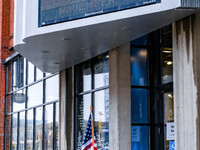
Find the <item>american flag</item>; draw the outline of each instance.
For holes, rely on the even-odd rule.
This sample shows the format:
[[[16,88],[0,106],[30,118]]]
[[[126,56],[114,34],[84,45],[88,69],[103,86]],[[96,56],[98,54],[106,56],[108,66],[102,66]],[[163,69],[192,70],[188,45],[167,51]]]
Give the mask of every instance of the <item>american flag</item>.
[[[92,124],[91,126],[92,122],[91,121],[92,113],[90,113],[89,119],[87,125],[85,133],[85,135],[82,146],[82,150],[92,150],[97,150],[97,146],[95,136],[94,138],[92,141]],[[93,148],[93,141],[94,139],[94,149]],[[93,134],[94,136],[94,133]]]

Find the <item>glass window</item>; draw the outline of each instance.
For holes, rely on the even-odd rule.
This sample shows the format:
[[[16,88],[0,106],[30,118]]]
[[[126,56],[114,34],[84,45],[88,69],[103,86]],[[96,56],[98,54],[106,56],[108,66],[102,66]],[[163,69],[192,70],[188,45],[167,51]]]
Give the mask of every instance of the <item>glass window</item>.
[[[55,75],[57,76],[54,76],[46,80],[46,103],[49,102],[54,101],[59,99],[59,75]]]
[[[53,105],[49,105],[45,106],[45,135],[44,148],[45,150],[49,149],[47,150],[52,150],[53,148]]]
[[[107,89],[105,90],[99,91],[95,93],[94,109],[94,113],[95,131],[95,136],[97,140],[97,149],[109,149],[109,90]]]
[[[132,126],[132,150],[148,150],[149,144],[149,127],[147,126]]]
[[[94,107],[93,108],[94,126],[94,134],[97,141],[97,149],[108,150],[109,148],[109,91],[108,87],[109,83],[109,54],[104,54],[79,65],[75,66],[76,92],[76,97],[75,124],[76,128],[75,133],[75,150],[81,150],[82,146],[86,128],[90,113],[90,106]],[[99,88],[103,89],[99,91]]]
[[[27,129],[26,133],[27,131],[26,136],[26,150],[32,150],[33,146],[33,110],[28,110],[27,113]]]
[[[77,104],[78,107],[77,112],[77,136],[76,134],[77,138],[76,138],[77,140],[77,149],[80,150],[81,150],[81,148],[84,136],[87,123],[87,122],[89,118],[90,113],[91,99],[91,94],[89,94],[82,96],[78,97]]]
[[[161,29],[161,43],[162,41],[161,46],[161,70],[162,82],[163,84],[168,83],[173,81],[173,62],[172,57],[173,57],[172,40],[172,26],[170,25],[171,26],[167,26]]]
[[[19,81],[18,86],[19,88],[23,87],[25,85],[26,75],[26,69],[25,71],[26,67],[26,62],[24,58],[22,56],[19,60],[19,72],[18,77],[19,75],[18,79],[18,83]]]
[[[19,122],[20,120],[19,127],[19,148],[20,150],[24,150],[25,135],[25,112],[20,112],[20,118]]]
[[[34,65],[30,62],[28,62],[28,84],[32,83],[33,81],[34,83],[34,75],[35,77],[34,69]]]
[[[36,127],[35,128],[35,150],[41,150],[42,148],[42,135],[43,121],[43,115],[42,117],[43,111],[43,107],[38,107],[40,108],[36,108],[36,114],[35,121],[36,119],[35,123]]]
[[[95,88],[103,87],[104,86],[109,85],[109,67],[108,60],[109,56],[107,55],[102,55],[104,56],[99,56],[94,66],[94,81],[95,79],[94,84]]]
[[[146,46],[148,43],[148,35],[145,35],[135,40],[131,41],[131,45],[135,45]]]
[[[27,97],[28,101],[28,107],[31,107],[42,104],[43,102],[43,82],[39,82],[38,84],[33,85],[29,87],[28,88],[28,99]]]
[[[148,84],[147,75],[148,77],[147,58],[147,49],[143,48],[131,48],[131,85],[143,86],[147,86]]]
[[[36,80],[42,79],[43,77],[43,73],[40,69],[36,68]]]
[[[174,137],[167,137],[167,128],[171,128],[171,130],[174,130],[174,105],[173,94],[172,92],[168,92],[163,94],[164,106],[164,115],[165,131],[165,150],[168,150],[170,145],[170,142],[174,142],[175,138],[174,140]]]
[[[25,105],[26,99],[25,89],[24,89],[22,90],[21,90],[17,92],[12,94],[13,108],[13,112],[14,112],[25,109]]]
[[[18,122],[18,114],[13,114],[12,119],[12,150],[17,150],[17,145],[18,147],[17,142],[17,138],[18,132],[17,134]]]
[[[132,123],[146,123],[150,122],[148,120],[148,93],[146,89],[136,89],[132,88],[131,91],[132,98],[131,103],[131,113]]]
[[[12,70],[13,68],[12,82],[13,90],[15,90],[19,87],[17,85],[18,71],[18,62],[16,59],[13,63],[13,67]]]
[[[91,79],[92,81],[91,76],[92,78],[91,73],[91,68],[89,62],[85,63],[79,66],[77,66],[76,71],[76,77],[78,82],[76,82],[77,91],[78,93],[83,92],[90,90],[91,90]]]

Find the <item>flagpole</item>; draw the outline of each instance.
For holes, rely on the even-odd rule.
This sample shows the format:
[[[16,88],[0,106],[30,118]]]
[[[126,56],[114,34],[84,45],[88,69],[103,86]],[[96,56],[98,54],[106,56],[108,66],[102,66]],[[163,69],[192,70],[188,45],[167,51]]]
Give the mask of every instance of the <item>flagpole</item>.
[[[92,110],[92,106],[90,106],[91,114],[91,120],[92,134],[92,144],[93,142],[92,150],[94,150],[94,133],[93,129],[94,131],[93,124],[93,119]]]

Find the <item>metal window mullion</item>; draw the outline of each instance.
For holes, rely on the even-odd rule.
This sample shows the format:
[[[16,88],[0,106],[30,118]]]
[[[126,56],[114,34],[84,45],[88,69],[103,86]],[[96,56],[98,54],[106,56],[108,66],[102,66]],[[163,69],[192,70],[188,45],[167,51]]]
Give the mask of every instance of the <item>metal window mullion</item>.
[[[35,143],[36,135],[35,131],[36,127],[36,108],[34,108],[33,111],[33,150],[35,150]]]
[[[27,143],[27,139],[26,141],[27,137],[27,109],[25,112],[25,132],[24,145],[24,149],[26,149],[27,145],[26,147]]]
[[[20,134],[19,130],[20,124],[20,113],[18,113],[17,116],[17,150],[19,150],[19,142]]]
[[[57,149],[56,148],[56,112],[57,114],[56,109],[56,103],[54,103],[53,106],[53,150]]]
[[[43,107],[43,122],[42,137],[42,150],[44,150],[45,146],[45,112],[46,114],[45,109],[45,104]],[[46,80],[43,80],[43,105],[45,103],[46,99]],[[43,77],[45,77],[45,73],[43,73]]]
[[[36,78],[37,72],[36,71],[36,67],[34,65],[34,83],[37,79]]]
[[[27,110],[25,110],[25,132],[24,145],[24,149],[26,149],[27,145],[26,147],[27,143],[27,139],[26,141],[27,137]],[[25,86],[28,84],[28,60],[26,60],[26,77],[25,81],[26,79],[25,83],[26,85]],[[29,107],[28,106],[28,89],[29,88],[25,87],[26,88],[26,93],[25,91],[26,95],[25,108]]]

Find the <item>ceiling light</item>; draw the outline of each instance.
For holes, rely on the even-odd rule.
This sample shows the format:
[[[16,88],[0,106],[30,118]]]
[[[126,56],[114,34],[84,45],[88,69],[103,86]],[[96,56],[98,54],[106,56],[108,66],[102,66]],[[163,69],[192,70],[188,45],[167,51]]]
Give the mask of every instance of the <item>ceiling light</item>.
[[[172,53],[172,51],[165,50],[162,52],[167,53]]]
[[[45,54],[49,52],[50,51],[44,50],[40,52],[44,54]]]
[[[168,94],[168,97],[172,99],[173,98],[172,94]]]
[[[108,59],[109,57],[109,55],[106,55],[105,58]]]
[[[172,61],[168,61],[167,64],[168,65],[172,65]]]

